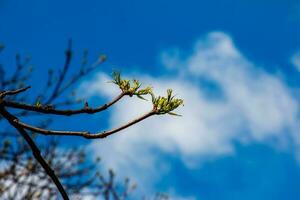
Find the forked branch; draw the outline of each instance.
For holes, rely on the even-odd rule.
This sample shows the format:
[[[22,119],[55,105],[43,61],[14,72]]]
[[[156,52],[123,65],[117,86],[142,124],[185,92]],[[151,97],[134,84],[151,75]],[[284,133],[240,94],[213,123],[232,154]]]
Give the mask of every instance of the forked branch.
[[[3,105],[7,107],[18,109],[46,114],[62,115],[67,116],[81,114],[94,114],[105,110],[113,105],[123,98],[123,97],[127,94],[123,92],[120,94],[115,98],[111,101],[101,106],[94,108],[87,106],[82,107],[84,108],[72,110],[68,109],[63,110],[61,109],[56,109],[50,105],[44,105],[46,106],[40,105],[33,105],[22,103],[11,101],[9,101],[3,100]]]
[[[40,164],[56,186],[62,196],[64,200],[69,200],[69,198],[64,188],[60,182],[58,178],[53,170],[48,164],[42,156],[39,149],[38,148],[34,142],[25,130],[15,122],[15,120],[16,118],[8,112],[7,112],[3,106],[0,106],[0,112],[3,117],[19,132],[30,147],[32,151],[32,153],[34,157]]]
[[[141,88],[141,84],[136,80],[131,81],[121,78],[120,73],[113,73],[113,82],[120,88],[121,93],[108,103],[94,108],[91,108],[86,102],[83,108],[77,109],[57,109],[51,104],[66,90],[79,80],[82,76],[87,74],[94,70],[98,64],[99,64],[106,59],[102,57],[90,68],[82,68],[79,74],[74,76],[68,83],[64,85],[66,75],[70,66],[72,55],[71,46],[71,42],[70,40],[69,47],[66,52],[66,58],[64,66],[52,91],[48,98],[43,98],[45,103],[44,105],[39,101],[34,105],[26,104],[22,98],[18,100],[15,98],[6,99],[7,96],[12,96],[26,91],[31,87],[26,87],[14,90],[0,91],[0,116],[5,119],[17,130],[27,143],[31,149],[33,155],[40,164],[56,186],[64,200],[69,200],[68,196],[64,188],[55,173],[42,156],[39,149],[33,140],[27,132],[27,130],[45,135],[72,136],[76,136],[83,137],[87,139],[97,139],[104,138],[113,134],[121,131],[150,117],[154,115],[160,115],[165,114],[178,115],[172,112],[174,110],[178,107],[183,104],[183,100],[175,98],[172,94],[172,90],[167,90],[167,97],[155,96],[153,93],[151,87]],[[82,114],[94,114],[105,110],[112,106],[126,96],[136,96],[139,98],[144,99],[144,95],[150,95],[152,99],[153,109],[147,113],[125,124],[111,130],[96,133],[92,133],[85,131],[68,131],[52,130],[31,125],[28,124],[21,121],[17,118],[17,114],[13,115],[6,109],[10,108],[19,110],[24,113],[32,112],[44,114],[48,114],[68,116]],[[0,84],[3,86],[4,79],[0,77]],[[47,85],[49,89],[52,84],[51,79]],[[21,66],[18,59],[18,66]],[[12,81],[13,84],[16,81]]]

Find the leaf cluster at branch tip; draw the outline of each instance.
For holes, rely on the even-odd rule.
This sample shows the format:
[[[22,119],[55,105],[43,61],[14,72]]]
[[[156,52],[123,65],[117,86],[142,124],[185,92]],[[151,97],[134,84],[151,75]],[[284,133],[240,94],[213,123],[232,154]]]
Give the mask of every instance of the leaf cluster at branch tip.
[[[156,96],[152,95],[152,102],[157,114],[168,114],[177,116],[181,116],[173,112],[171,112],[180,106],[181,105],[183,105],[183,100],[175,97],[172,93],[173,91],[170,89],[168,89],[167,92],[167,97],[160,97],[162,96],[154,97]]]
[[[119,87],[122,91],[123,92],[129,94],[129,96],[131,96],[135,95],[140,98],[146,100],[142,95],[151,95],[152,99],[153,106],[156,114],[167,114],[179,116],[178,114],[171,112],[180,106],[184,104],[182,99],[175,98],[175,96],[171,93],[174,92],[170,89],[167,90],[167,97],[160,97],[162,96],[155,97],[155,96],[151,87],[146,87],[140,90],[141,84],[136,80],[131,81],[126,79],[122,79],[120,73],[118,72],[114,72],[113,75],[113,80],[112,82],[119,86]]]
[[[146,99],[141,96],[146,95],[153,93],[152,92],[152,88],[150,87],[149,86],[141,89],[141,82],[140,84],[138,80],[129,81],[131,80],[126,79],[122,79],[120,73],[118,72],[113,72],[113,83],[119,86],[123,93],[126,93],[130,95],[128,96],[132,96],[136,95],[139,98],[146,100]]]

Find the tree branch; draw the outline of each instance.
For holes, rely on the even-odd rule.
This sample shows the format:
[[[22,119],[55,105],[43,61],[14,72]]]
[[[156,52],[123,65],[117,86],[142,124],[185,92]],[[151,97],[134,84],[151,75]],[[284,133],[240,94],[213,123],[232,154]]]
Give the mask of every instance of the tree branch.
[[[65,58],[65,63],[63,69],[63,70],[60,75],[56,85],[49,99],[48,99],[46,104],[50,103],[51,102],[57,97],[59,93],[58,93],[63,82],[65,78],[65,76],[69,68],[71,62],[72,54],[72,40],[70,39],[69,41],[68,48],[65,53],[66,59]]]
[[[50,130],[37,127],[30,125],[27,124],[20,121],[16,118],[13,119],[14,123],[23,128],[34,132],[43,134],[44,135],[50,135],[69,136],[79,136],[83,137],[87,139],[91,139],[104,138],[108,136],[118,132],[131,126],[157,113],[154,112],[156,111],[151,111],[147,113],[138,118],[135,119],[117,128],[107,131],[105,131],[97,133],[93,133],[82,131],[64,131]]]
[[[104,59],[99,58],[97,61],[88,68],[79,72],[79,73],[72,78],[71,77],[70,81],[63,86],[61,88],[57,93],[61,94],[62,93],[66,90],[73,85],[83,77],[90,73],[96,69],[98,69],[96,68],[106,60]]]
[[[25,130],[16,123],[16,117],[15,117],[8,112],[7,112],[3,106],[0,107],[0,112],[3,117],[19,132],[30,147],[33,155],[43,168],[47,174],[52,180],[56,186],[64,200],[69,200],[69,198],[66,192],[55,173],[52,169],[44,159],[41,155],[40,151],[39,149],[31,138]]]
[[[20,103],[11,101],[7,101],[3,100],[3,104],[4,106],[13,108],[20,109],[24,110],[37,112],[47,114],[63,115],[68,116],[77,114],[81,114],[85,113],[88,114],[92,114],[103,111],[113,105],[126,95],[126,93],[122,93],[110,102],[96,108],[85,107],[81,109],[71,110],[62,110],[56,109],[50,106],[44,105],[46,106],[38,106]]]
[[[23,92],[29,89],[30,88],[32,87],[28,86],[26,87],[14,90],[6,91],[0,93],[0,99],[2,99],[6,96],[11,95],[15,95],[19,93]]]

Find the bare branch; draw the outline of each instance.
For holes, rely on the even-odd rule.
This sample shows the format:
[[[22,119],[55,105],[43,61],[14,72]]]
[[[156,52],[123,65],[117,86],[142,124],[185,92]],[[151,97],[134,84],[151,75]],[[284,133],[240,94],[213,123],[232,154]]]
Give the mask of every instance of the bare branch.
[[[2,99],[6,96],[11,95],[15,95],[25,91],[29,89],[30,88],[32,87],[28,86],[26,87],[15,90],[5,91],[0,93],[0,99]]]
[[[61,88],[58,92],[60,94],[64,92],[66,90],[73,85],[83,77],[95,70],[100,65],[105,61],[105,58],[100,57],[96,62],[86,69],[84,71],[83,69],[76,75],[72,78],[71,77],[70,81],[63,86]]]
[[[87,139],[91,139],[104,138],[108,136],[118,132],[131,126],[157,113],[155,111],[151,111],[147,113],[138,118],[135,119],[117,128],[107,131],[105,131],[97,133],[93,133],[81,131],[63,131],[51,130],[40,128],[26,124],[26,123],[21,122],[16,118],[14,119],[14,123],[18,124],[18,126],[22,126],[21,127],[34,132],[43,134],[44,135],[50,135],[69,136],[79,136],[83,137]]]
[[[68,48],[65,53],[66,59],[65,57],[65,62],[63,70],[60,75],[55,87],[49,99],[48,99],[46,104],[48,104],[54,100],[58,95],[60,93],[58,93],[63,82],[65,78],[65,76],[69,68],[71,62],[72,54],[72,40],[70,39],[69,41]]]
[[[118,85],[122,92],[109,102],[103,105],[92,108],[86,103],[78,109],[55,109],[59,105],[56,101],[63,93],[71,88],[82,78],[96,69],[101,63],[105,61],[106,57],[102,56],[93,64],[89,67],[85,67],[87,63],[86,54],[84,54],[84,60],[79,71],[72,76],[67,78],[70,67],[72,57],[71,40],[65,54],[65,62],[63,68],[57,73],[59,77],[53,77],[54,71],[50,70],[48,76],[48,80],[42,93],[38,95],[16,95],[29,89],[31,87],[23,87],[25,82],[30,76],[32,71],[30,67],[27,74],[23,69],[28,63],[30,59],[27,59],[23,62],[18,54],[16,57],[17,68],[12,77],[6,78],[2,65],[0,63],[0,120],[6,119],[11,126],[17,130],[13,138],[10,130],[1,130],[0,137],[8,140],[3,140],[3,144],[0,148],[1,161],[8,163],[8,168],[4,170],[0,171],[1,183],[0,181],[0,197],[4,197],[1,194],[5,189],[9,196],[5,199],[16,199],[18,194],[9,188],[16,188],[27,185],[25,188],[21,189],[25,199],[37,198],[56,199],[60,193],[64,199],[68,199],[67,190],[70,195],[80,194],[85,187],[94,188],[91,193],[102,195],[104,199],[125,200],[130,192],[134,187],[129,185],[129,181],[125,181],[124,191],[120,193],[120,189],[114,181],[114,175],[110,170],[109,177],[106,181],[101,175],[100,178],[101,184],[94,184],[95,175],[82,177],[86,172],[91,173],[94,165],[85,165],[81,168],[76,168],[72,167],[82,163],[83,157],[77,152],[56,154],[54,150],[58,148],[55,143],[51,143],[47,141],[47,147],[40,146],[45,151],[42,156],[38,147],[35,142],[41,142],[33,139],[39,134],[28,135],[29,131],[38,133],[44,135],[57,136],[77,136],[90,139],[104,138],[113,134],[121,131],[154,115],[168,114],[175,115],[172,111],[184,102],[180,99],[175,99],[171,90],[167,90],[167,97],[156,97],[152,91],[152,87],[141,88],[141,84],[136,80],[121,79],[120,73],[114,73],[112,82]],[[136,96],[145,100],[142,95],[151,95],[152,99],[153,109],[147,113],[119,127],[106,131],[96,133],[92,133],[85,131],[68,131],[52,130],[48,129],[49,122],[38,125],[30,125],[19,120],[18,117],[30,117],[34,115],[49,118],[49,114],[67,116],[82,114],[94,114],[105,110],[114,105],[127,95],[131,97]],[[62,97],[61,101],[64,106],[69,105],[73,106],[79,101],[75,100],[66,100]],[[11,180],[8,185],[3,186],[3,179]],[[16,109],[14,114],[7,111],[8,109]],[[64,185],[64,188],[60,182],[58,176],[62,178]],[[33,177],[37,177],[42,183],[36,182]],[[29,104],[23,103],[29,100],[34,103]],[[10,144],[10,137],[15,140]],[[21,88],[15,90],[9,88]],[[51,184],[52,181],[55,185]]]
[[[53,170],[44,159],[41,155],[39,148],[38,148],[34,142],[23,128],[19,126],[16,122],[15,117],[8,112],[7,112],[3,106],[0,107],[0,112],[3,117],[19,132],[30,147],[33,155],[43,168],[47,174],[52,180],[61,194],[64,200],[69,200],[69,198],[66,192],[55,173]]]
[[[37,112],[47,114],[63,115],[68,116],[73,115],[86,113],[87,114],[92,114],[100,112],[108,108],[116,103],[122,98],[126,95],[126,93],[122,93],[119,95],[114,99],[110,102],[96,108],[92,108],[85,106],[85,107],[81,109],[71,110],[62,110],[56,109],[50,106],[38,106],[21,103],[11,101],[7,101],[3,100],[3,104],[4,106],[13,108],[20,109],[24,110]]]

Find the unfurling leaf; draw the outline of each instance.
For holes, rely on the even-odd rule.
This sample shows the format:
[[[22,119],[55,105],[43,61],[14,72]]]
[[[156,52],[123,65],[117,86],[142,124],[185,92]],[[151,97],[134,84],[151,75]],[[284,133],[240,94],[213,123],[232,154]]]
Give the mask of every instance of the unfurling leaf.
[[[147,100],[142,96],[147,95],[151,95],[154,110],[155,110],[156,114],[168,114],[176,116],[181,116],[181,115],[171,112],[177,108],[181,105],[183,105],[183,101],[184,100],[175,98],[176,97],[172,95],[173,91],[170,89],[167,90],[167,96],[165,97],[160,97],[162,96],[155,97],[155,96],[152,90],[152,87],[147,87],[140,89],[141,85],[139,81],[138,80],[134,80],[131,82],[130,80],[121,78],[121,74],[118,72],[113,72],[113,78],[112,82],[117,85],[118,85],[122,92],[130,96],[134,96],[134,95],[143,100]]]
[[[42,107],[42,105],[40,101],[41,100],[37,100],[35,104],[36,107]]]
[[[148,87],[141,89],[140,90],[141,84],[138,80],[129,81],[131,80],[126,79],[122,79],[120,73],[118,72],[113,72],[113,78],[112,83],[113,83],[119,86],[119,87],[122,91],[122,92],[126,93],[130,96],[132,96],[136,95],[140,98],[139,96],[150,94],[152,92],[152,88],[148,86]]]
[[[183,115],[176,114],[178,113],[169,112],[168,114],[170,115],[177,116],[181,117]]]
[[[181,116],[177,114],[170,111],[172,111],[179,107],[181,105],[183,105],[183,100],[181,99],[177,99],[172,96],[172,91],[173,90],[169,89],[167,91],[167,97],[160,97],[162,96],[155,97],[152,93],[152,100],[154,108],[157,114],[168,114],[178,116]]]

